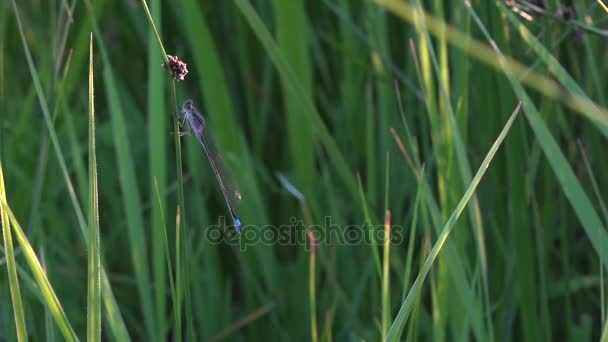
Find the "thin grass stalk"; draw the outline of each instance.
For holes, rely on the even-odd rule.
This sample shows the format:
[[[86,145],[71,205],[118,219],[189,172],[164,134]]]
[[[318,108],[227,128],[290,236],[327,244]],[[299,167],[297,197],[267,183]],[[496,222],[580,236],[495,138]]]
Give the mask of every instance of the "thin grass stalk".
[[[88,255],[88,291],[87,324],[87,341],[101,341],[101,271],[99,219],[98,198],[97,169],[97,163],[95,141],[94,89],[93,56],[93,34],[91,33],[90,41],[89,86],[89,194],[89,242],[90,240]]]
[[[307,233],[310,242],[309,265],[309,301],[310,309],[311,331],[311,340],[314,342],[318,342],[318,329],[317,325],[316,304],[316,264],[317,248],[316,244],[317,242],[313,231],[309,229]]]
[[[27,329],[24,316],[24,310],[22,302],[15,258],[15,253],[13,245],[9,217],[5,210],[4,211],[0,205],[0,222],[2,227],[4,246],[4,254],[6,258],[6,267],[7,267],[11,297],[18,341],[21,342],[27,341]],[[5,189],[2,163],[0,159],[0,201],[7,203],[6,189]]]

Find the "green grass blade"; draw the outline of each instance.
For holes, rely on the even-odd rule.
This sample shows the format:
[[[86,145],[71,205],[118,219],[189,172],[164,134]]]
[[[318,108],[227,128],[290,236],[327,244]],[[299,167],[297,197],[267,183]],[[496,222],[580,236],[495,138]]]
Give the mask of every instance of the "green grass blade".
[[[168,272],[169,281],[172,301],[174,313],[179,312],[177,300],[176,288],[174,279],[174,275],[171,258],[169,245],[169,241],[167,235],[167,230],[165,217],[163,208],[164,208],[160,194],[159,188],[155,177],[154,182],[156,192],[156,196],[160,212],[163,231],[163,241],[165,250],[164,253],[166,260],[166,264]]]
[[[313,98],[313,84],[311,66],[308,50],[309,38],[309,31],[307,22],[305,0],[293,0],[289,1],[279,0],[274,0],[274,13],[281,13],[275,17],[277,48],[283,52],[287,63],[291,66],[295,76],[300,83],[303,93],[296,94],[289,91],[289,85],[287,79],[282,79],[282,89],[285,99],[285,104],[289,142],[294,172],[294,183],[307,194],[314,183],[314,149],[312,128],[305,108],[300,105],[299,97]]]
[[[11,228],[8,214],[4,209],[0,211],[0,222],[2,227],[4,246],[4,254],[6,258],[6,267],[8,272],[9,284],[14,316],[16,327],[17,337],[20,342],[27,341],[27,328],[25,323],[23,303],[22,302],[15,258],[15,253],[12,240]],[[0,200],[3,203],[7,203],[6,191],[4,183],[3,169],[1,159],[0,161]]]
[[[127,228],[131,249],[131,256],[138,287],[145,327],[150,337],[155,336],[154,312],[153,308],[147,252],[147,236],[144,232],[144,221],[142,215],[142,210],[134,160],[131,151],[129,135],[127,131],[127,124],[119,93],[119,87],[116,81],[112,65],[95,17],[89,3],[88,7],[90,17],[93,23],[93,31],[96,37],[104,68],[102,73],[111,119],[113,131],[112,135],[116,152],[118,177],[123,197],[124,212],[127,219]]]
[[[12,224],[16,236],[22,251],[38,286],[39,286],[43,296],[44,302],[48,307],[52,314],[59,329],[62,333],[64,338],[68,341],[79,341],[68,319],[66,314],[53,289],[46,275],[45,271],[37,257],[36,254],[19,223],[16,219],[12,211],[3,198],[0,198],[2,209],[8,216]]]
[[[403,281],[403,289],[401,301],[403,301],[406,299],[407,291],[411,284],[410,278],[412,271],[412,263],[414,248],[414,244],[416,232],[418,221],[418,216],[420,212],[419,208],[422,195],[422,186],[419,185],[417,190],[414,204],[413,215],[410,227],[410,232],[408,240],[407,251]],[[420,173],[422,177],[424,177],[424,167],[422,167]],[[424,178],[419,182],[419,183],[424,180]]]
[[[317,342],[318,340],[317,314],[316,295],[316,286],[317,245],[316,247],[317,242],[315,238],[314,234],[312,230],[307,230],[308,238],[310,243],[309,262],[309,294],[311,329],[311,339],[313,342]]]
[[[382,312],[381,316],[382,326],[382,340],[385,342],[389,327],[389,321],[391,316],[390,311],[391,307],[390,306],[390,256],[391,234],[391,212],[387,209],[385,214],[384,231],[383,265],[382,290]]]
[[[151,248],[153,277],[156,288],[154,292],[155,308],[157,327],[157,336],[165,336],[167,332],[166,276],[165,249],[166,224],[162,211],[162,207],[166,207],[166,196],[165,192],[167,181],[167,143],[169,130],[167,116],[167,108],[164,94],[166,86],[166,74],[161,72],[159,65],[163,57],[158,48],[153,44],[148,44],[148,139],[150,146],[149,160],[150,178],[154,180],[154,186],[150,186],[150,198],[158,197],[158,201],[152,201],[151,225],[152,231]],[[162,30],[161,19],[161,0],[154,0],[149,3],[158,28]],[[148,34],[150,42],[155,38],[154,26]],[[162,197],[158,189],[163,189]]]
[[[422,269],[415,281],[399,311],[399,312],[389,331],[387,341],[398,341],[402,330],[413,307],[415,299],[417,298],[421,290],[422,285],[428,273],[460,215],[476,189],[500,146],[504,140],[519,111],[520,106],[518,106],[509,119],[480,166],[471,183],[455,209],[446,223],[424,264]]]
[[[98,195],[97,172],[97,161],[95,143],[95,124],[94,101],[94,83],[93,60],[93,35],[91,32],[90,44],[89,85],[89,184],[89,239],[88,260],[89,264],[88,269],[88,297],[87,320],[87,341],[101,341],[101,272],[99,218]]]
[[[368,205],[367,200],[365,196],[362,183],[360,178],[358,178],[359,190],[359,196],[361,201],[364,214],[364,222],[365,226],[368,230],[367,234],[370,234],[371,238],[371,251],[378,279],[382,279],[382,268],[381,264],[380,257],[377,247],[377,241],[375,240],[375,236],[374,225],[371,218]]]
[[[177,310],[174,312],[176,323],[174,324],[173,339],[177,341],[182,341],[182,306],[183,294],[185,286],[184,275],[185,264],[182,260],[183,255],[182,248],[184,244],[184,240],[182,231],[180,206],[177,206],[175,220],[175,257],[176,271],[175,275],[176,281],[176,291],[174,300],[177,302],[176,306]]]

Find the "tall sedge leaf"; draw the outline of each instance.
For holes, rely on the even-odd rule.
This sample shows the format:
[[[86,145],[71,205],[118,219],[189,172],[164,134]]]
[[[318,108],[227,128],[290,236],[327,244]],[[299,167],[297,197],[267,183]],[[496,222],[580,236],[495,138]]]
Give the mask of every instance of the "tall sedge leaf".
[[[127,221],[127,227],[131,248],[130,253],[136,277],[144,324],[150,337],[155,335],[155,329],[151,290],[150,285],[149,266],[147,254],[147,236],[144,232],[144,223],[136,174],[137,174],[132,156],[129,136],[123,106],[120,99],[118,86],[110,59],[96,19],[93,15],[92,5],[86,2],[93,25],[93,32],[97,40],[104,68],[102,73],[105,87],[113,131],[114,145],[116,153],[118,177],[123,196],[122,201]]]
[[[313,98],[313,85],[311,65],[309,54],[309,32],[305,0],[273,0],[275,12],[280,14],[275,16],[276,25],[277,45],[283,52],[301,85],[304,92],[296,94],[289,91],[289,86],[284,78],[282,84],[286,108],[288,136],[294,172],[294,182],[307,193],[312,190],[314,170],[314,149],[312,129],[306,109],[301,106],[297,98],[303,96]]]
[[[10,291],[16,328],[17,335],[19,342],[27,341],[27,331],[24,316],[24,310],[21,297],[14,251],[11,232],[11,228],[8,214],[0,206],[0,221],[3,234],[4,248],[4,252],[6,259],[6,265],[8,273]],[[5,189],[2,163],[0,159],[0,201],[7,203],[6,189]]]
[[[516,117],[522,104],[519,104],[507,122],[486,156],[468,188],[443,228],[429,255],[426,259],[422,269],[413,284],[405,300],[400,309],[398,314],[389,331],[387,341],[399,341],[401,332],[413,307],[415,299],[418,297],[423,283],[430,269],[441,250],[464,208],[472,196],[488,168],[498,149],[504,140]]]
[[[94,89],[93,56],[93,36],[91,32],[90,41],[89,90],[89,194],[89,227],[88,270],[88,293],[87,328],[87,337],[88,341],[101,341],[101,273],[99,220],[98,201],[97,168],[97,163],[95,141]]]

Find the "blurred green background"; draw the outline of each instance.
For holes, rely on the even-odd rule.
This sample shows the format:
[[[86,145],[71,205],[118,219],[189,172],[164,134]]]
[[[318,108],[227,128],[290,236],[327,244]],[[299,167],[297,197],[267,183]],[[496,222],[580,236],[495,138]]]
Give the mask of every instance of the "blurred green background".
[[[93,254],[101,257],[101,338],[107,340],[252,340],[373,341],[377,340],[470,341],[608,340],[605,270],[608,266],[608,213],[604,201],[608,186],[607,139],[608,13],[600,1],[319,0],[148,1],[163,48],[188,64],[189,75],[176,83],[161,66],[164,56],[142,2],[133,0],[0,0],[0,185],[3,213],[3,243],[0,252],[0,341],[26,336],[33,340],[95,339],[86,321],[100,312],[87,295]],[[191,99],[206,118],[215,141],[243,196],[237,211],[245,227],[243,235],[236,237],[224,202],[201,145],[190,135],[176,140],[174,115],[185,99]],[[89,71],[94,79],[95,145],[89,141]],[[473,178],[495,141],[501,144],[479,186]],[[89,207],[99,211],[100,254],[86,242],[95,225]],[[521,101],[523,106],[511,127],[506,122]],[[97,180],[88,172],[91,158],[96,158]],[[18,282],[8,282],[14,256]],[[55,297],[42,284],[45,273]],[[93,64],[88,68],[91,32]],[[393,243],[384,242],[389,227]],[[175,218],[181,204],[178,230]]]

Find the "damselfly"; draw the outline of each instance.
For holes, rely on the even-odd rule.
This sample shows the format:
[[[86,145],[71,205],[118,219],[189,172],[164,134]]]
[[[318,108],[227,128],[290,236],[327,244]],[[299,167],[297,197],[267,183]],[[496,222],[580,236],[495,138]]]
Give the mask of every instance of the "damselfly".
[[[206,121],[193,105],[192,100],[186,100],[183,106],[182,110],[179,114],[180,124],[182,128],[186,120],[191,132],[199,141],[202,144],[211,166],[212,170],[216,177],[231,216],[236,229],[240,234],[242,227],[241,223],[236,213],[235,209],[238,203],[241,199],[241,193],[230,175],[224,164],[222,159],[214,145],[209,133]]]

